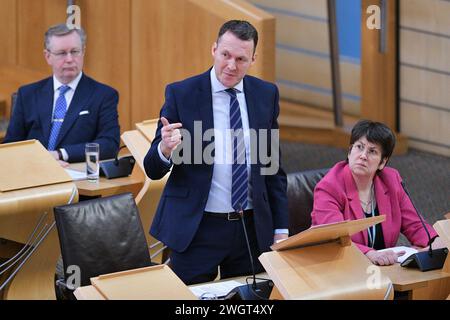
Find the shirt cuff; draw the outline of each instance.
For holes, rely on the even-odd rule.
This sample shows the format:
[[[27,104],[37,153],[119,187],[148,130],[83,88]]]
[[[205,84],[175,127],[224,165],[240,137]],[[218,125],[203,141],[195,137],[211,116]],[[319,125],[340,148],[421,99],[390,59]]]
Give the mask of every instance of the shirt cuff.
[[[170,158],[168,159],[165,157],[161,150],[161,146],[160,148],[161,142],[159,143],[157,148],[160,159],[164,162],[169,165],[171,164]]]
[[[274,234],[289,234],[289,230],[287,229],[275,229]]]
[[[67,162],[69,158],[67,151],[65,149],[61,148],[60,150],[62,154],[63,158],[62,160],[66,161]]]

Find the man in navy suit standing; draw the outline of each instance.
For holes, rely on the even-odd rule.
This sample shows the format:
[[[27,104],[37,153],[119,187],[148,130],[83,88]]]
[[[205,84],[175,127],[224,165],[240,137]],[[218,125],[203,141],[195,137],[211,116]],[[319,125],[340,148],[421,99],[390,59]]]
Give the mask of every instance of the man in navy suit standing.
[[[279,101],[278,88],[273,84],[245,75],[255,60],[258,37],[256,29],[246,21],[231,20],[223,25],[212,48],[214,66],[205,73],[168,85],[155,137],[144,161],[146,173],[152,179],[159,179],[171,171],[160,200],[150,233],[165,244],[172,250],[170,264],[175,273],[187,284],[215,280],[219,268],[222,279],[251,273],[252,269],[245,237],[247,231],[256,272],[264,270],[257,259],[263,251],[268,251],[273,243],[288,236],[286,176],[279,164],[278,127]],[[272,149],[271,162],[262,161],[259,152]],[[266,170],[270,166],[276,170]],[[244,230],[242,222],[247,226]],[[258,148],[265,144],[265,148]]]
[[[47,62],[52,68],[54,76],[19,88],[15,105],[8,129],[4,141],[5,143],[31,139],[38,139],[64,167],[69,162],[80,162],[85,160],[85,144],[89,142],[97,142],[100,146],[100,159],[114,158],[119,148],[120,132],[117,107],[118,101],[118,92],[114,89],[98,82],[82,73],[85,50],[86,35],[82,28],[69,29],[64,23],[49,28],[45,35],[45,44],[44,55]]]

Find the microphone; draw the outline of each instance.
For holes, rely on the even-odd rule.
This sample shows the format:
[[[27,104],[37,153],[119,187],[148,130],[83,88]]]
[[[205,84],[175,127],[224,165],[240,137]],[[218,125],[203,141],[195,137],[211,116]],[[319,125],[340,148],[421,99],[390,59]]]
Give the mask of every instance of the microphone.
[[[242,208],[238,211],[243,228],[245,238],[251,266],[253,280],[251,286],[247,281],[247,284],[234,288],[227,296],[232,298],[230,300],[268,300],[270,296],[273,287],[273,283],[271,280],[263,279],[264,281],[257,282],[254,262],[251,248],[250,243],[248,237],[243,210]]]
[[[429,248],[427,252],[419,252],[411,255],[401,263],[401,267],[409,267],[418,268],[422,271],[426,271],[438,269],[442,269],[448,253],[448,248],[443,248],[432,250],[432,243],[434,239],[432,239],[423,219],[413,200],[408,191],[404,182],[402,180],[401,184],[406,194],[410,200],[428,237],[428,244]]]
[[[114,159],[100,162],[100,175],[105,176],[109,179],[129,176],[133,169],[135,162],[134,156],[126,156],[119,159],[119,151],[127,146],[123,146],[119,148],[119,149]]]
[[[120,151],[120,150],[126,147],[125,145],[124,145],[120,147],[116,154],[114,161],[114,165],[117,166],[119,165],[119,157],[118,159]]]

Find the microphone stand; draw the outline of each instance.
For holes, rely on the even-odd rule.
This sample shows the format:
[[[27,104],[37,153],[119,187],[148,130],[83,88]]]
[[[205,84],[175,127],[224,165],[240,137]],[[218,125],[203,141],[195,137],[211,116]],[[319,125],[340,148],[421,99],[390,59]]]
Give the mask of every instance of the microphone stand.
[[[256,275],[253,257],[247,232],[243,210],[241,208],[238,212],[242,223],[244,234],[251,264],[252,276],[253,281],[251,285],[247,284],[235,288],[229,293],[234,293],[231,299],[234,300],[268,300],[271,293],[273,287],[273,283],[271,280],[267,280],[258,282],[256,280]],[[230,297],[230,294],[226,295]]]
[[[401,265],[405,267],[418,267],[422,271],[426,271],[438,269],[442,269],[448,253],[448,248],[442,248],[434,250],[432,248],[432,243],[434,239],[432,239],[423,219],[419,211],[415,205],[413,200],[408,191],[403,181],[402,180],[401,184],[406,194],[410,200],[412,205],[416,212],[427,235],[428,239],[428,245],[429,247],[427,252],[419,252],[412,255],[407,258]]]

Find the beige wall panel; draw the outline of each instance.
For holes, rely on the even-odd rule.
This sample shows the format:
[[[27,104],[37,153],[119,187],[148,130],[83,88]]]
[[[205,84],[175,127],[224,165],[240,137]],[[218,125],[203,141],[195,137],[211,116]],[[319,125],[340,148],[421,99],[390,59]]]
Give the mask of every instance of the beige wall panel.
[[[407,30],[401,30],[400,35],[400,58],[401,62],[427,67],[433,69],[450,72],[450,39],[448,38],[434,36]]]
[[[45,61],[43,54],[44,44],[44,34],[48,27],[55,24],[66,22],[66,2],[57,0],[17,0],[17,32],[18,58],[18,65],[28,68],[40,71],[47,71],[50,75],[51,70]]]
[[[327,18],[327,5],[326,0],[264,0],[247,0],[254,4],[263,6],[269,8],[281,9],[287,11],[294,13],[307,15],[317,17],[323,18]]]
[[[166,85],[174,81],[180,80],[206,70],[211,64],[211,46],[216,33],[221,23],[220,18],[205,15],[200,11],[196,14],[192,6],[185,1],[180,0],[160,1],[135,0],[131,2],[132,16],[132,99],[132,122],[134,123],[153,118],[158,117],[160,109],[164,101],[164,92]],[[190,28],[185,28],[186,16],[197,17],[191,20]],[[200,25],[204,25],[202,33],[193,35],[192,30],[199,30]],[[175,5],[177,10],[172,10]]]
[[[401,98],[404,99],[411,100],[446,108],[450,110],[450,103],[449,105],[450,97],[450,76],[404,66],[402,66],[400,71],[401,77]]]
[[[316,92],[299,88],[294,87],[283,84],[277,84],[279,88],[281,97],[290,101],[295,101],[307,105],[311,106],[315,106],[319,109],[325,109],[332,110],[332,99],[331,95],[323,94]],[[360,102],[358,101],[347,99],[343,99],[343,111],[348,114],[353,115],[359,115],[360,111]]]
[[[442,144],[449,145],[450,129],[449,122],[450,124],[450,112],[442,111],[434,109],[418,106],[404,102],[401,102],[401,129],[404,134],[417,138]]]
[[[340,63],[340,67],[341,85],[343,93],[351,94],[357,96],[361,96],[361,65],[342,61]]]
[[[311,85],[323,88],[331,88],[331,72],[330,61],[314,56],[302,54],[296,52],[279,49],[278,48],[276,61],[277,71],[276,69],[277,78]]]
[[[205,1],[167,0],[161,1],[134,0],[131,2],[132,20],[132,123],[157,117],[164,100],[164,91],[167,84],[206,71],[212,64],[211,47],[216,38],[219,27],[228,19],[246,19],[253,23],[261,35],[257,50],[258,58],[252,69],[252,73],[268,80],[274,80],[274,55],[275,21],[272,16],[266,14],[241,1]],[[215,8],[215,14],[211,14],[211,8]]]
[[[400,25],[442,34],[450,35],[450,1],[434,0],[401,0],[400,5]]]
[[[297,52],[278,49],[277,54],[276,67],[277,65],[277,79],[280,79],[292,81],[299,83],[312,85],[331,90],[331,78],[330,61],[325,59],[309,55],[302,54]],[[341,76],[341,80],[342,92],[350,94],[360,96],[360,65],[344,62],[340,62]]]
[[[0,0],[0,64],[16,64],[16,42],[17,40],[15,36],[16,34],[17,20],[17,0]]]
[[[276,13],[273,13],[277,20],[277,29],[276,33],[277,37],[276,40],[277,44],[282,44],[294,47],[325,53],[329,53],[328,28],[327,22],[315,21],[293,17]]]
[[[280,92],[280,96],[284,99],[291,101],[297,101],[303,104],[311,106],[315,106],[319,109],[323,108],[327,109],[331,109],[332,103],[332,99],[331,95],[321,94],[321,93],[303,89],[280,83],[277,83]]]
[[[130,0],[80,0],[76,2],[80,7],[82,15],[81,20],[82,26],[86,29],[87,37],[87,44],[84,71],[90,76],[101,82],[105,83],[113,87],[119,91],[119,120],[122,132],[133,128],[131,121],[131,107],[130,94],[131,64],[130,17]]]
[[[428,152],[450,157],[450,148],[433,145],[409,139],[408,142],[409,147]]]

